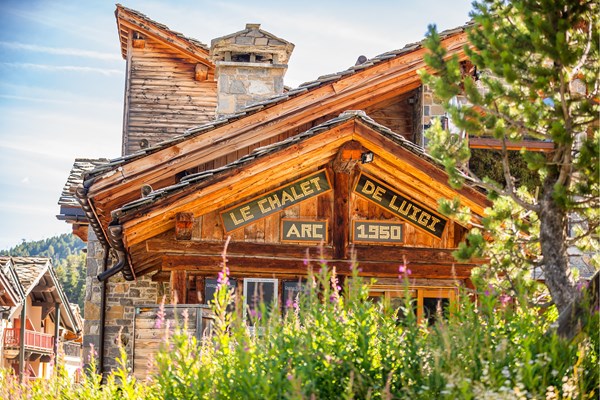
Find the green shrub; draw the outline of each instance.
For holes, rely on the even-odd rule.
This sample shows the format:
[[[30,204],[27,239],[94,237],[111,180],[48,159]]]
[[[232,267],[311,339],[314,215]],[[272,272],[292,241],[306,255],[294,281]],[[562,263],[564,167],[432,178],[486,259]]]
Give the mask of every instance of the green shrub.
[[[556,318],[556,310],[542,311],[499,293],[480,293],[476,303],[465,293],[459,296],[459,305],[449,315],[440,316],[434,326],[418,325],[408,293],[403,310],[394,310],[388,304],[371,302],[368,298],[369,284],[358,277],[354,267],[354,276],[339,288],[336,273],[320,263],[318,273],[308,275],[309,288],[280,314],[263,305],[257,315],[244,322],[242,310],[228,311],[229,303],[242,304],[224,284],[218,289],[213,307],[215,312],[214,336],[200,342],[185,333],[186,318],[172,336],[168,334],[170,327],[166,326],[164,348],[156,355],[154,368],[146,381],[137,381],[128,373],[126,355],[122,352],[120,368],[107,376],[103,385],[98,374],[87,372],[79,384],[72,384],[60,369],[53,379],[22,384],[5,372],[0,373],[0,394],[2,398],[121,399],[390,399],[400,398],[421,399],[590,399],[598,397],[598,312],[587,320],[586,333],[573,342],[568,342],[551,333],[550,325]],[[225,272],[219,277],[223,283],[227,278]]]

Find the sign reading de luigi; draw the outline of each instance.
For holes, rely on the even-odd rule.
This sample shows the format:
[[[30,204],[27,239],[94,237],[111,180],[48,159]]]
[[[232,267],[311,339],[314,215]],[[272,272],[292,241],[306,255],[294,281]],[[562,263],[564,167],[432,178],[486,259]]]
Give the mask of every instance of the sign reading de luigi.
[[[281,187],[269,193],[262,195],[247,202],[224,211],[220,214],[223,222],[226,233],[254,222],[262,218],[282,210],[293,205],[331,190],[331,186],[327,174],[324,169],[313,174]]]
[[[438,238],[442,236],[447,220],[422,206],[403,196],[389,187],[361,173],[354,192],[378,205],[410,223],[415,226],[433,235]]]

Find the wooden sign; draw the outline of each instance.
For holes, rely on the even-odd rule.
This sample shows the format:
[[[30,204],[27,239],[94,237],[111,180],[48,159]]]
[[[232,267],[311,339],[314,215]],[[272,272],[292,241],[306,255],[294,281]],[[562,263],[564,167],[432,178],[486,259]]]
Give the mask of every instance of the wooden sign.
[[[403,242],[403,223],[399,222],[379,221],[358,221],[353,221],[352,237],[353,243],[393,243],[395,244]]]
[[[388,186],[366,175],[361,173],[355,188],[354,192],[415,226],[416,227],[438,238],[442,236],[447,220],[417,203],[405,197]]]
[[[255,198],[247,202],[224,211],[220,213],[226,233],[254,222],[260,219],[311,198],[327,192],[332,188],[326,170],[320,170],[320,171],[279,188],[273,191]]]
[[[296,219],[283,219],[281,224],[282,228],[280,231],[280,238],[282,242],[314,242],[319,243],[322,241],[327,243],[327,221],[302,220]]]

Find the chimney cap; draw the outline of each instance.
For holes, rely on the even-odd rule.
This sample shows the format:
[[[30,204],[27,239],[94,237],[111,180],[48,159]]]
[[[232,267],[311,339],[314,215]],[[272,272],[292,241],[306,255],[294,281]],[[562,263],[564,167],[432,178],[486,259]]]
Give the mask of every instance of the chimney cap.
[[[260,29],[260,25],[262,24],[256,23],[247,23],[246,25],[246,29]]]

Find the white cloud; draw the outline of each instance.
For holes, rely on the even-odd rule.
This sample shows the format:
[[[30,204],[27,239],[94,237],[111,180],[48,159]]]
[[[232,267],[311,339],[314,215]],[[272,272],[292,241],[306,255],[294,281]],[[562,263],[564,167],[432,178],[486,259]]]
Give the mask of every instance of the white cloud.
[[[62,66],[43,64],[24,63],[10,62],[2,62],[0,65],[8,67],[17,68],[49,71],[70,72],[93,73],[101,74],[106,76],[117,75],[122,75],[123,71],[116,69],[111,69],[91,67],[79,66],[62,65]]]
[[[50,54],[71,56],[104,60],[121,60],[121,56],[118,54],[108,53],[71,48],[62,48],[42,46],[32,44],[28,44],[16,42],[12,42],[0,41],[0,46],[11,49],[29,51]]]
[[[30,183],[30,180],[28,176],[24,177],[21,181],[21,183],[28,184]]]

